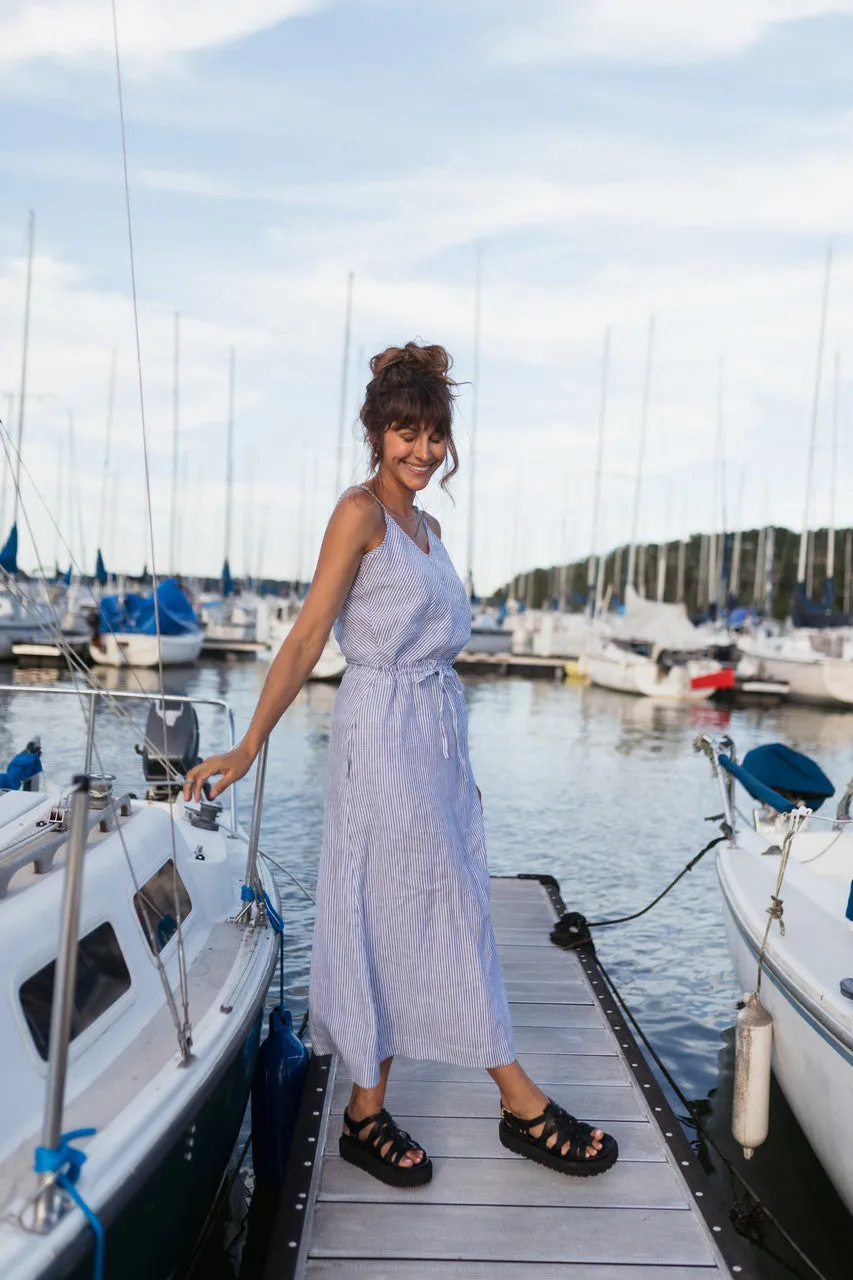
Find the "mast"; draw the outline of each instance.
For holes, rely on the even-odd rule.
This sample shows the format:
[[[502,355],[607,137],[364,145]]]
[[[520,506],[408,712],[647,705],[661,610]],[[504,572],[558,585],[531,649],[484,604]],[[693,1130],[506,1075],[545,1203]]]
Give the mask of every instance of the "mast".
[[[28,252],[26,284],[22,359],[18,411],[18,419],[15,466],[15,480],[13,502],[13,524],[17,524],[19,503],[21,456],[25,410],[30,314],[32,271],[34,244],[35,214],[30,210],[28,221]]]
[[[725,448],[723,402],[723,359],[721,355],[718,360],[717,415],[717,449],[720,495],[719,513],[715,511],[715,521],[718,514],[721,518],[721,534],[716,540],[715,571],[715,578],[712,584],[712,599],[717,608],[725,604],[726,591],[725,572],[725,546],[727,522]]]
[[[764,608],[768,617],[772,617],[773,611],[773,569],[775,534],[775,529],[774,525],[769,525],[765,532],[764,561]]]
[[[343,489],[343,455],[345,428],[347,411],[347,390],[351,333],[351,325],[354,279],[354,272],[350,271],[347,278],[347,293],[344,334],[339,413],[338,437],[334,502],[336,502]]]
[[[177,541],[177,513],[179,466],[179,375],[180,353],[180,316],[176,310],[174,317],[173,403],[173,433],[170,535],[169,566],[173,576],[178,572]]]
[[[756,607],[761,607],[764,596],[764,570],[766,539],[767,528],[763,525],[759,530],[757,536],[753,592],[753,602]]]
[[[732,597],[737,600],[740,593],[740,576],[742,552],[742,527],[743,500],[746,477],[746,464],[744,461],[741,467],[735,516],[736,529],[733,544],[730,588]]]
[[[843,610],[846,614],[850,612],[851,595],[851,562],[853,559],[853,532],[849,528],[846,533],[845,544],[845,563],[844,578],[843,601]]]
[[[655,318],[652,313],[649,320],[644,387],[642,406],[638,456],[630,545],[628,555],[628,563],[626,583],[626,596],[628,586],[635,587],[635,576],[638,529],[643,466],[647,431]],[[619,583],[617,579],[616,589],[619,590]],[[641,594],[645,595],[644,589]]]
[[[358,473],[359,451],[362,441],[359,437],[358,431],[353,432],[351,458],[351,473],[354,481]],[[364,371],[366,354],[364,345],[360,345],[357,352],[356,369],[357,370],[356,378],[363,376],[358,371]],[[354,421],[358,422],[361,408],[361,395],[356,387],[356,402],[354,414]]]
[[[226,471],[226,497],[225,520],[224,553],[224,564],[230,565],[232,510],[234,401],[235,393],[235,349],[232,345],[230,349],[229,370],[229,386],[227,432]]]
[[[608,325],[605,330],[602,360],[602,368],[596,466],[594,488],[591,545],[587,578],[587,611],[591,617],[595,611],[595,594],[601,489],[604,435],[611,329]]]
[[[466,563],[466,585],[470,599],[474,592],[473,573],[475,518],[475,468],[480,370],[481,305],[482,281],[482,248],[478,247],[476,258],[475,274],[472,391],[469,472],[469,494]]]
[[[116,361],[117,355],[115,347],[111,353],[110,373],[108,391],[106,434],[102,479],[97,545],[100,550],[104,548],[107,494],[111,448],[111,440],[114,412],[116,373]]]
[[[677,565],[676,599],[677,603],[684,603],[685,591],[685,580],[687,537],[685,536],[680,540],[679,545]]]
[[[12,421],[15,397],[13,392],[6,392],[7,406],[7,413],[3,423],[5,431],[5,439],[3,451],[3,471],[2,488],[0,488],[0,529],[6,530],[6,500],[7,484],[12,464],[12,455],[10,446]]]
[[[668,544],[659,542],[658,547],[657,572],[657,602],[663,602],[665,595],[666,578],[667,568],[667,556]]]
[[[816,433],[823,354],[832,258],[832,251],[828,248],[826,258],[823,297],[817,355],[815,381],[811,423],[804,511],[803,528],[800,539],[797,576],[797,585],[805,584],[807,562],[808,538],[812,481],[814,462]]]
[[[56,517],[54,547],[54,561],[56,569],[59,569],[60,540],[60,534],[62,527],[62,509],[65,442],[61,437],[58,444],[58,464],[56,476]]]
[[[834,574],[835,570],[835,546],[836,540],[835,517],[836,481],[837,467],[837,437],[840,370],[840,353],[836,349],[834,361],[832,427],[832,435],[831,444],[832,450],[830,476],[830,518],[827,537],[825,607],[829,610],[833,609],[835,592]]]

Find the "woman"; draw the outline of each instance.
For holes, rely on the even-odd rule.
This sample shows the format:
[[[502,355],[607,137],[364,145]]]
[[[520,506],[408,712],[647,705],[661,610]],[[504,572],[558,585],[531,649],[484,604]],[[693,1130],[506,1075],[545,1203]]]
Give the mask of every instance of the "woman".
[[[319,873],[309,1001],[312,1046],[316,1053],[339,1053],[354,1083],[340,1141],[340,1156],[393,1186],[418,1186],[430,1181],[433,1167],[425,1152],[384,1110],[384,1096],[394,1055],[487,1069],[500,1090],[500,1139],[507,1148],[563,1172],[588,1176],[612,1167],[618,1154],[614,1138],[577,1121],[538,1089],[516,1060],[508,1005],[494,940],[480,794],[470,770],[464,692],[451,664],[471,634],[468,596],[443,547],[439,523],[413,502],[441,467],[443,487],[459,467],[451,429],[454,391],[445,349],[411,343],[374,356],[361,417],[371,457],[371,480],[344,493],[329,521],[312,584],[298,620],[271,666],[248,732],[232,752],[211,758],[189,772],[184,797],[199,799],[203,781],[218,774],[212,797],[248,772],[263,742],[306,681],[332,629],[349,663],[335,702],[330,749],[323,853]]]

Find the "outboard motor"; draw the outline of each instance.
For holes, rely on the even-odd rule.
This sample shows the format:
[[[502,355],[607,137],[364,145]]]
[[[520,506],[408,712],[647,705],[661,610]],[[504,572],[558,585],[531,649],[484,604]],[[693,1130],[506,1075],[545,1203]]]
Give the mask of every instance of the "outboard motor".
[[[199,723],[192,704],[167,699],[164,704],[158,701],[150,706],[145,731],[145,741],[141,749],[144,777],[150,784],[146,798],[153,800],[171,800],[180,793],[186,773],[199,762]]]

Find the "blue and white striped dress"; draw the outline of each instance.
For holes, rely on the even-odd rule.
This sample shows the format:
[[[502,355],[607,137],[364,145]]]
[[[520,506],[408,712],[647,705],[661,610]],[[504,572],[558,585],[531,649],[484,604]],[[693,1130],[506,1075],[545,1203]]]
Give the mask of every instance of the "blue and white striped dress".
[[[339,1053],[352,1080],[364,1088],[378,1083],[380,1062],[391,1054],[481,1068],[510,1064],[515,1057],[509,1011],[490,916],[489,884],[481,807],[469,761],[466,708],[462,686],[451,664],[471,635],[468,597],[440,539],[428,530],[429,553],[424,552],[385,510],[386,532],[382,545],[365,555],[334,629],[348,664],[333,709],[323,848],[319,874],[309,997],[311,1037],[315,1053]]]

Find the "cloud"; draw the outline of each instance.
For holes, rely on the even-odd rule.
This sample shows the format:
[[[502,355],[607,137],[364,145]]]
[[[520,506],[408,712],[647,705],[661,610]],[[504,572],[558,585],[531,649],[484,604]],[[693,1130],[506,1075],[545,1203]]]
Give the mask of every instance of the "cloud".
[[[503,60],[515,63],[579,62],[589,60],[620,63],[683,64],[736,58],[763,39],[775,26],[830,15],[853,14],[852,0],[714,0],[714,4],[703,0],[547,0],[544,4],[525,6],[525,19],[500,35],[495,49]]]
[[[322,0],[191,0],[115,0],[121,51],[129,59],[156,63],[169,56],[216,47],[270,28],[286,20],[319,8]],[[109,6],[105,0],[5,0],[0,9],[0,64],[39,59],[74,62],[113,52],[113,35]]]

